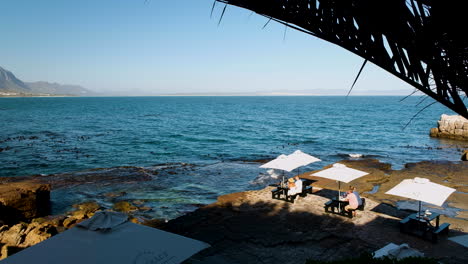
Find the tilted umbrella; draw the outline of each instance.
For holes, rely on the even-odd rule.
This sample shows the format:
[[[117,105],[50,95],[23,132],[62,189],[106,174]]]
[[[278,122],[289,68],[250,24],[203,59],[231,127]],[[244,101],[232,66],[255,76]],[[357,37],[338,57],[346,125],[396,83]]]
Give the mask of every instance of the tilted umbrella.
[[[421,214],[421,201],[436,205],[441,206],[444,202],[455,190],[455,189],[439,184],[431,182],[429,179],[416,177],[413,179],[406,179],[401,182],[385,193],[387,194],[394,195],[419,201],[419,207],[418,216],[422,215]]]
[[[332,167],[318,172],[310,175],[329,179],[338,181],[338,199],[340,195],[340,182],[343,182],[348,183],[356,179],[366,175],[370,173],[354,169],[348,167],[343,164],[338,163],[334,163]]]

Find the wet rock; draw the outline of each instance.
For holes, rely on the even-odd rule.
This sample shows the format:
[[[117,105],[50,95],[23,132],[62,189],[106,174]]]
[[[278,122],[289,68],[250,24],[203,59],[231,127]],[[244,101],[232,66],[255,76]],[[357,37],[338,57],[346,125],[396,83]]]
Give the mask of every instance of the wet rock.
[[[149,212],[153,210],[153,208],[148,206],[140,206],[142,207],[138,207],[138,210],[142,212]]]
[[[21,182],[13,182],[0,184],[0,220],[10,225],[22,221],[26,221],[38,217],[48,215],[50,211],[50,185],[44,184],[40,184],[30,181],[25,181]]]
[[[73,205],[72,207],[78,209],[70,213],[72,216],[78,220],[85,219],[89,218],[93,216],[95,212],[101,209],[101,207],[97,202],[91,201],[92,202],[87,202]]]
[[[127,213],[132,212],[138,210],[138,207],[135,206],[127,201],[121,201],[114,204],[113,208],[115,211]]]
[[[438,137],[439,131],[439,129],[437,128],[431,128],[430,131],[430,136],[433,137]]]
[[[139,218],[131,217],[130,216],[129,221],[136,224],[141,224],[139,220],[137,219]]]
[[[67,229],[71,228],[74,224],[76,224],[78,219],[72,216],[67,218],[63,221],[63,227],[67,228]]]
[[[466,150],[462,153],[461,160],[464,161],[468,161],[468,150]]]
[[[125,196],[127,193],[123,191],[121,192],[112,192],[106,193],[103,195],[109,198],[115,198]]]

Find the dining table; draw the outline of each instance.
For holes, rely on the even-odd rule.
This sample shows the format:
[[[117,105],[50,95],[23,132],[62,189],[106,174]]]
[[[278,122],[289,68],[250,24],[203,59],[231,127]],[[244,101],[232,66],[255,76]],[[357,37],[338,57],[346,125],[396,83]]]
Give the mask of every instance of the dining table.
[[[328,207],[329,208],[333,211],[331,212],[335,212],[335,209],[339,209],[337,211],[337,213],[341,214],[344,213],[344,207],[350,203],[344,198],[334,196],[331,200],[327,205],[326,211],[328,211]]]
[[[429,239],[435,241],[437,240],[437,236],[441,230],[438,229],[446,229],[449,224],[443,224],[447,226],[440,226],[440,214],[435,212],[424,212],[420,213],[414,213],[408,216],[400,221],[400,230],[401,232],[417,236],[425,239]]]
[[[427,212],[423,212],[421,213],[414,213],[407,217],[411,218],[409,219],[415,223],[423,223],[422,226],[430,229],[431,228],[439,228],[440,214],[435,212],[425,213]]]

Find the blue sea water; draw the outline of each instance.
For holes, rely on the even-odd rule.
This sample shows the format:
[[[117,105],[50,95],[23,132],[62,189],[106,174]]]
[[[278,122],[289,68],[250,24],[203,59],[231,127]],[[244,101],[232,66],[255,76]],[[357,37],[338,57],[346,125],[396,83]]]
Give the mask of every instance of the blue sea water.
[[[153,216],[170,218],[191,210],[197,205],[212,202],[221,194],[264,187],[261,177],[264,172],[254,160],[273,158],[282,153],[288,154],[297,149],[318,157],[324,161],[310,165],[307,169],[317,169],[339,160],[350,158],[348,154],[357,153],[391,163],[394,168],[401,168],[405,163],[426,160],[458,160],[461,154],[456,142],[431,138],[428,134],[431,127],[436,127],[441,114],[452,112],[440,105],[436,104],[422,112],[403,130],[405,126],[421,107],[417,105],[422,97],[411,97],[401,102],[402,97],[335,97],[79,97],[49,98],[0,98],[0,175],[9,177],[41,174],[72,173],[91,169],[130,166],[146,168],[155,180],[144,183],[106,186],[102,185],[80,185],[58,189],[51,194],[56,211],[64,210],[72,203],[88,199],[96,199],[111,203],[104,194],[110,191],[125,191],[125,199],[134,199],[154,208]],[[159,173],[162,164],[170,164],[171,168]]]

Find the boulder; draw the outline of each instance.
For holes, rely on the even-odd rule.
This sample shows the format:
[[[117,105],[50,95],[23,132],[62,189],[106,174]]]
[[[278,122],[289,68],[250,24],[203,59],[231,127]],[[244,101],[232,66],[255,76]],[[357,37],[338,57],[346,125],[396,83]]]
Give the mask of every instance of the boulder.
[[[443,114],[438,122],[438,127],[430,129],[430,136],[433,137],[448,138],[458,140],[468,140],[468,120],[461,116],[455,115],[451,116]]]
[[[22,182],[13,182],[0,184],[0,221],[9,225],[13,225],[21,221],[27,221],[37,217],[45,216],[50,213],[50,185],[46,184],[40,184],[28,181]]]
[[[101,210],[101,206],[96,202],[92,201],[91,202],[87,202],[73,205],[73,207],[78,209],[72,212],[71,211],[71,215],[78,220],[86,219],[92,217],[96,211]]]
[[[464,161],[468,161],[468,150],[466,150],[462,153],[461,160]]]
[[[127,213],[132,212],[138,210],[138,207],[135,206],[127,201],[121,201],[114,204],[113,208],[115,211]]]

